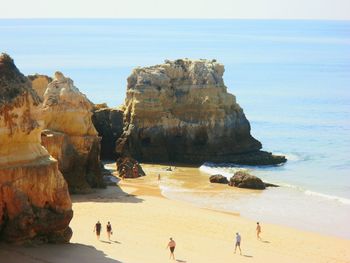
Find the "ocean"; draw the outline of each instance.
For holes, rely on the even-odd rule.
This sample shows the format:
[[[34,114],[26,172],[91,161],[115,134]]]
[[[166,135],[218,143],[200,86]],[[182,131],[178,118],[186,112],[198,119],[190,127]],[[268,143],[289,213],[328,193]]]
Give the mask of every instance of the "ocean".
[[[164,59],[197,58],[216,59],[225,65],[224,80],[229,91],[234,94],[251,124],[253,136],[261,141],[265,150],[286,155],[289,161],[284,165],[273,167],[239,167],[226,163],[221,164],[205,163],[199,169],[208,174],[220,173],[230,177],[237,169],[247,169],[267,182],[279,184],[279,188],[268,189],[262,193],[236,196],[233,191],[215,195],[197,195],[189,190],[181,192],[177,184],[169,184],[162,190],[167,197],[184,200],[208,207],[240,212],[244,216],[258,221],[287,225],[310,231],[350,238],[350,229],[347,224],[350,220],[350,21],[242,20],[112,20],[56,19],[20,20],[0,20],[0,52],[6,52],[13,57],[18,68],[26,75],[38,73],[52,76],[57,69],[74,80],[76,86],[95,103],[105,102],[110,106],[118,106],[124,102],[126,87],[126,80],[134,67],[164,63]]]

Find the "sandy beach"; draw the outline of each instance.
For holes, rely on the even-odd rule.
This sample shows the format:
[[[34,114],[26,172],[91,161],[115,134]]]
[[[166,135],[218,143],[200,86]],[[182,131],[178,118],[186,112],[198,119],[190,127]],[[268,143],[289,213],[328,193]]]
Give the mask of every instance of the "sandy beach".
[[[239,211],[232,213],[200,208],[184,202],[165,199],[160,193],[156,170],[165,168],[153,165],[143,165],[148,176],[136,179],[128,179],[118,182],[118,186],[110,186],[106,189],[98,190],[94,194],[73,196],[73,204],[74,216],[70,225],[74,232],[71,244],[63,245],[43,245],[19,246],[0,244],[0,263],[34,263],[44,262],[48,263],[65,262],[93,262],[110,263],[114,262],[137,263],[157,263],[172,262],[169,258],[169,251],[165,248],[170,236],[178,243],[175,252],[176,262],[200,263],[215,262],[219,263],[236,262],[350,262],[350,240],[325,236],[314,233],[301,231],[287,227],[262,223],[262,241],[257,240],[255,230],[255,222],[239,216]],[[234,237],[236,232],[240,232],[242,239],[242,255],[234,253]],[[170,172],[165,176],[180,176],[184,173],[193,173],[198,168],[182,167]],[[97,220],[101,221],[103,227],[100,241],[92,230]],[[108,241],[105,229],[108,220],[112,223],[113,230],[112,241]],[[221,185],[211,186],[208,181],[208,188],[220,190]],[[165,180],[163,174],[161,180]]]

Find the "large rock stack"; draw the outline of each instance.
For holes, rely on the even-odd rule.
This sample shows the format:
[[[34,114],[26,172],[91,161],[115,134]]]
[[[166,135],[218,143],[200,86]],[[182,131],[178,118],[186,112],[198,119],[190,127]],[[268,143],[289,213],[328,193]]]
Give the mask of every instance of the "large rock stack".
[[[59,168],[67,181],[71,193],[85,193],[90,191],[91,187],[100,187],[104,185],[102,178],[100,159],[100,138],[91,120],[93,104],[73,85],[73,81],[65,76],[61,72],[56,72],[53,81],[49,83],[43,96],[44,99],[41,112],[45,121],[45,129],[42,134],[42,143],[48,150],[59,162]]]
[[[270,153],[260,151],[262,146],[260,142],[253,138],[250,133],[250,125],[241,107],[237,104],[235,96],[227,92],[227,88],[223,81],[224,66],[216,61],[200,60],[196,61],[185,59],[184,60],[168,61],[165,64],[135,69],[128,78],[127,95],[123,109],[124,113],[124,132],[117,142],[116,150],[120,156],[129,155],[140,161],[149,162],[170,162],[199,163],[207,161],[220,162],[231,162],[241,164],[277,164],[287,161],[283,156],[275,156]]]
[[[27,240],[38,239],[51,242],[68,242],[72,233],[68,226],[73,214],[71,207],[72,206],[68,191],[67,185],[62,175],[58,170],[57,161],[51,157],[47,151],[41,144],[40,134],[42,130],[38,114],[40,99],[32,88],[30,82],[16,67],[12,59],[7,54],[0,54],[0,61],[0,240],[15,242],[22,242]]]

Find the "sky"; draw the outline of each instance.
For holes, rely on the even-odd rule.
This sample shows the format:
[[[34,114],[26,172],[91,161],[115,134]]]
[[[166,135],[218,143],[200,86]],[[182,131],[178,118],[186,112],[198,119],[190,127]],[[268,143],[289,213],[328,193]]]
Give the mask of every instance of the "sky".
[[[58,0],[0,0],[0,18],[227,18],[250,19],[312,19],[335,20],[350,20],[350,0]]]

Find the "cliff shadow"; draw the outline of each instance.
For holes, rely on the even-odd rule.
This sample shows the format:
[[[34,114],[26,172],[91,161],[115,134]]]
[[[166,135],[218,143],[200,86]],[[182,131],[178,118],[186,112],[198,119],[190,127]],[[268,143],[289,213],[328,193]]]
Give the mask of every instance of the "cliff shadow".
[[[108,185],[106,189],[94,189],[94,193],[85,194],[81,194],[71,195],[72,203],[91,202],[100,202],[104,203],[109,202],[132,203],[140,203],[144,201],[144,199],[139,198],[135,195],[125,192],[117,185],[113,186],[109,186]]]
[[[24,246],[12,245],[0,243],[0,262],[13,263],[61,263],[65,262],[69,263],[80,262],[109,263],[123,263],[115,259],[109,258],[103,251],[99,250],[92,246],[85,245],[76,243],[68,244],[60,244],[28,245]]]

